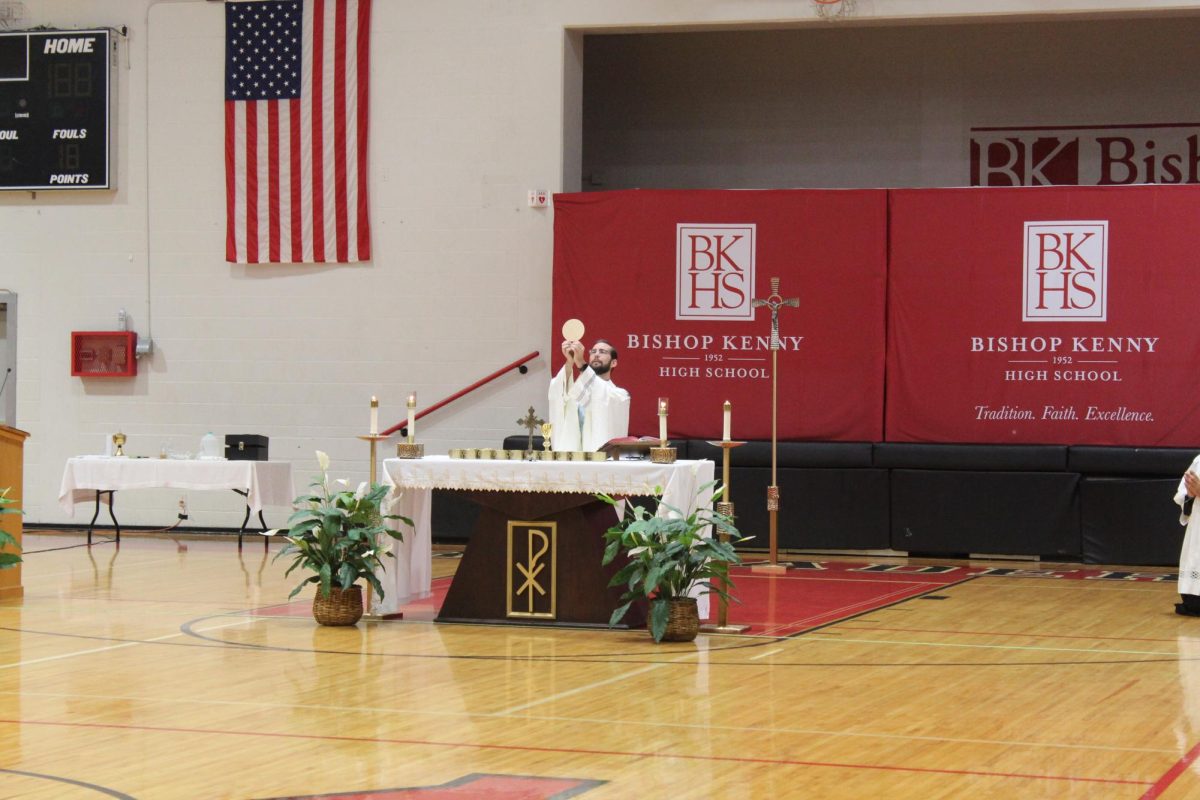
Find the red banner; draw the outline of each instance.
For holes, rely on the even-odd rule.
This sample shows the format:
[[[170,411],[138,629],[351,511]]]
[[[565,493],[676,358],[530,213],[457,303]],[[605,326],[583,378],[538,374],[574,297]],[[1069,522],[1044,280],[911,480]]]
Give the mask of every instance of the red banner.
[[[890,192],[889,324],[886,437],[895,441],[1193,446],[1200,442],[1200,373],[1195,364],[1200,332],[1189,315],[1200,288],[1200,255],[1195,240],[1196,220],[1200,218],[1200,187],[1147,187],[906,190]]]
[[[553,312],[550,350],[555,371],[560,365],[561,323],[573,317],[585,322],[587,344],[604,337],[617,348],[619,358],[613,381],[632,393],[631,435],[657,435],[656,398],[670,399],[669,432],[673,438],[720,438],[724,400],[732,403],[732,436],[743,440],[771,438],[772,362],[778,360],[779,439],[874,441],[882,436],[886,235],[886,193],[882,191],[632,191],[556,195]],[[779,308],[779,349],[771,351],[771,308],[752,305],[754,299],[769,300],[773,277],[779,278],[780,299],[798,298],[798,306]]]

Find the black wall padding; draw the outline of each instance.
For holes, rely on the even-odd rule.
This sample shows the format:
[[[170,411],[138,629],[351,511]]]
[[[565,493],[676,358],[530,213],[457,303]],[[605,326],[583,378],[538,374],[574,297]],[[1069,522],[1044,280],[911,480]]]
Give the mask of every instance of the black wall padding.
[[[1046,471],[1062,472],[1067,470],[1067,447],[1058,445],[976,445],[889,443],[876,443],[874,447],[874,466],[897,469],[912,469]]]
[[[876,550],[889,548],[888,519],[888,477],[886,471],[871,469],[779,469],[780,508],[778,515],[778,547],[782,549],[855,549]],[[770,469],[758,467],[731,468],[731,497],[735,505],[736,522],[743,535],[753,535],[755,539],[745,544],[746,548],[765,549],[769,548],[769,514],[766,508],[766,490],[770,482]]]
[[[891,548],[924,553],[964,554],[971,553],[1021,555],[1045,555],[1077,559],[1082,552],[1077,489],[1078,474],[1048,473],[899,470],[891,471]]]
[[[1141,480],[1085,477],[1081,483],[1083,561],[1092,564],[1169,566],[1177,564],[1185,529],[1178,522],[1180,508],[1172,500],[1178,484],[1177,479]]]
[[[467,542],[474,529],[480,512],[480,507],[476,504],[464,501],[458,491],[434,489],[432,493],[431,524],[432,538],[437,541]]]
[[[1071,446],[1068,456],[1068,471],[1094,475],[1125,476],[1143,475],[1164,476],[1176,476],[1177,482],[1197,454],[1197,450],[1173,448],[1143,448],[1084,446]]]
[[[819,468],[872,467],[872,444],[867,442],[780,442],[777,446],[777,466],[782,467]],[[771,463],[771,446],[769,441],[752,441],[731,450],[731,466],[742,467],[769,467]],[[710,459],[716,463],[718,478],[721,473],[722,448],[709,444],[704,440],[688,440],[689,459]]]

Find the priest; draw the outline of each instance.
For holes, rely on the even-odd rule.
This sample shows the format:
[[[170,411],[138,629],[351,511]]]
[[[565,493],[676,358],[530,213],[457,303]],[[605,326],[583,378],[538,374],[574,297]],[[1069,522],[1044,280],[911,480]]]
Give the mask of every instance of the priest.
[[[617,367],[618,353],[610,342],[600,338],[587,353],[580,341],[563,341],[561,348],[566,362],[550,383],[548,393],[552,448],[557,451],[596,451],[613,438],[628,436],[630,393],[612,383],[612,372]],[[575,369],[581,370],[576,378]]]
[[[1192,515],[1192,506],[1195,498],[1200,495],[1200,456],[1197,456],[1179,484],[1174,500],[1182,509],[1180,523],[1187,526],[1180,558],[1177,589],[1183,602],[1175,605],[1176,613],[1189,616],[1200,616],[1200,529],[1200,515]]]

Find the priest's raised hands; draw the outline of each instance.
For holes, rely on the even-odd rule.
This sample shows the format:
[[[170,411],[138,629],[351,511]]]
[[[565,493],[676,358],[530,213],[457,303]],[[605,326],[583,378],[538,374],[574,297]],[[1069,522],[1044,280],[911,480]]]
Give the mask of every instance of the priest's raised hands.
[[[565,359],[576,368],[581,369],[585,366],[586,362],[585,356],[586,351],[581,341],[575,340],[564,340],[561,346],[562,351]]]

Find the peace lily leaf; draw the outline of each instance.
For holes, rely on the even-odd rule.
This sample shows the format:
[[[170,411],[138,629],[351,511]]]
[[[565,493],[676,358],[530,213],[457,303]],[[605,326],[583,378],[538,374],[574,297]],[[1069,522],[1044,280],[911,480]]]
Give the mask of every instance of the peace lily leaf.
[[[613,613],[610,618],[609,627],[613,627],[625,616],[631,605],[632,601],[629,601],[618,607]]]
[[[7,487],[0,491],[0,514],[24,514],[22,510],[10,507],[17,504],[17,500],[7,496],[12,487]],[[0,569],[13,567],[22,562],[21,556],[15,553],[0,554]],[[16,541],[8,532],[0,531],[0,546],[18,547]]]
[[[665,633],[669,615],[669,604],[664,600],[654,600],[650,605],[649,625],[652,636],[655,642],[661,642],[662,638]]]

